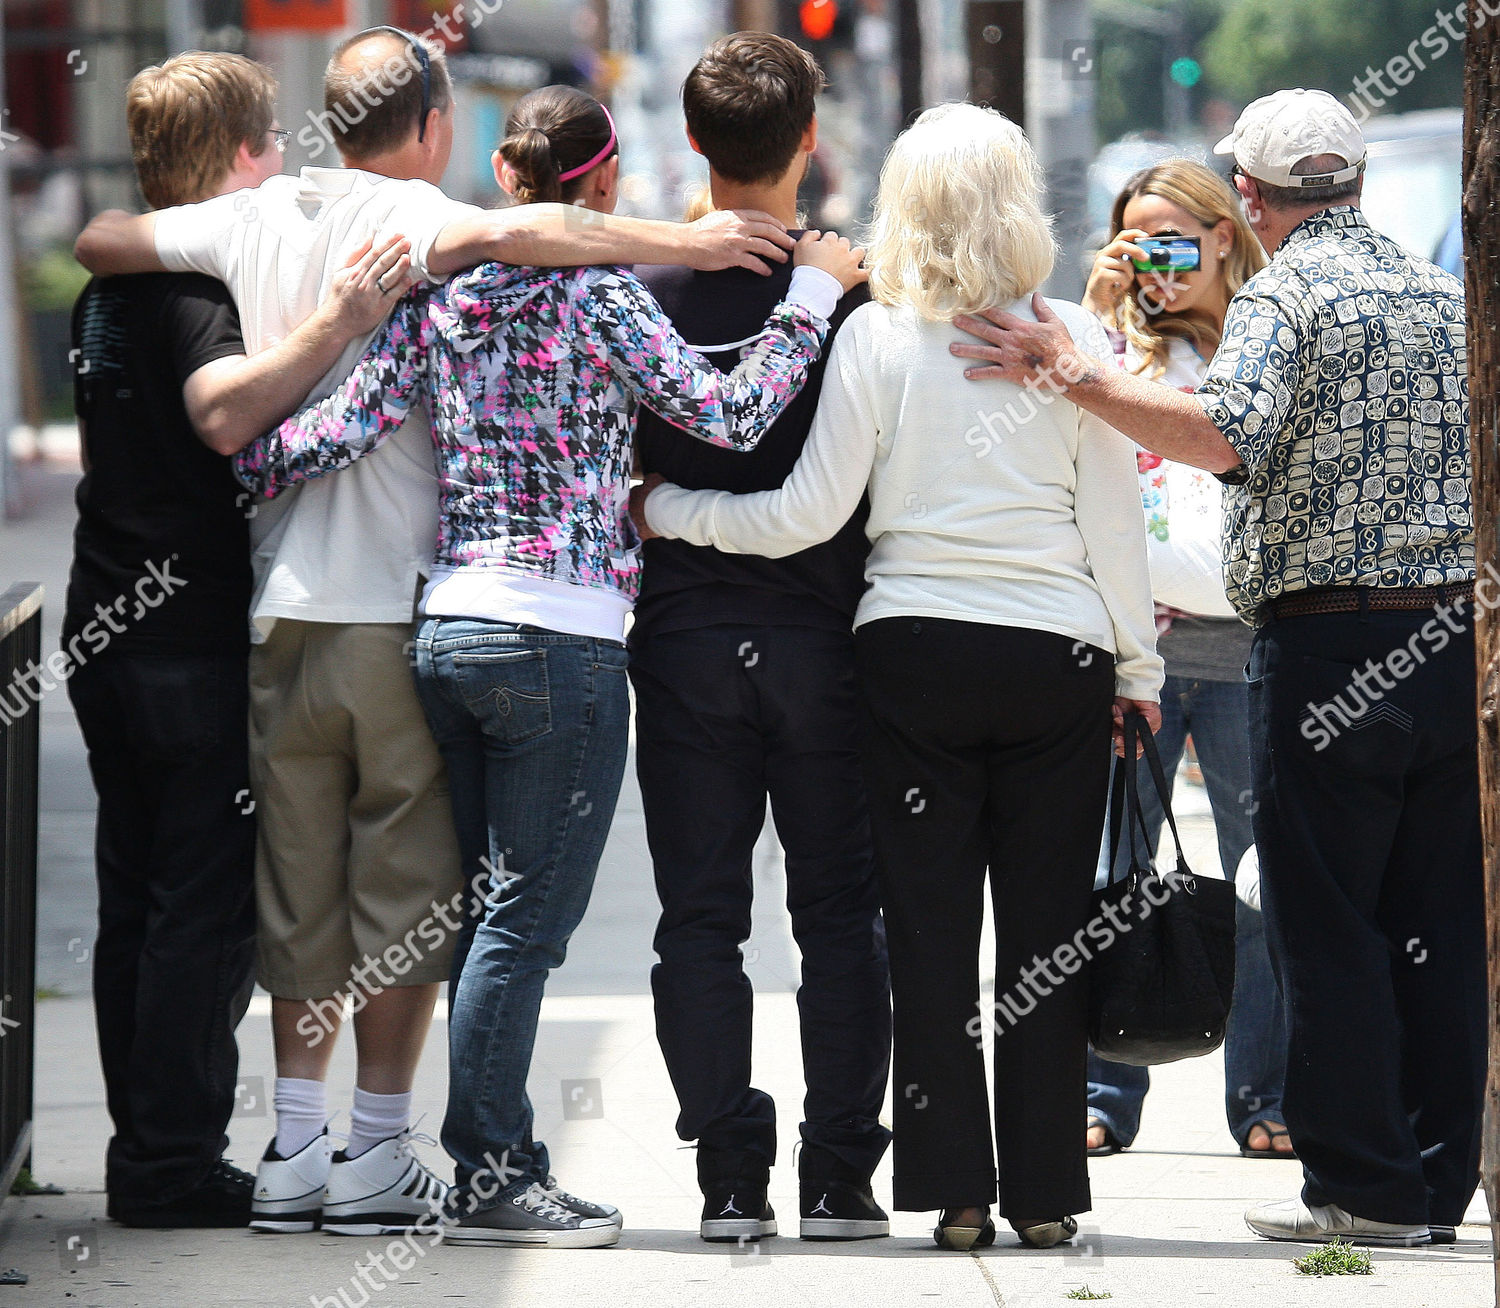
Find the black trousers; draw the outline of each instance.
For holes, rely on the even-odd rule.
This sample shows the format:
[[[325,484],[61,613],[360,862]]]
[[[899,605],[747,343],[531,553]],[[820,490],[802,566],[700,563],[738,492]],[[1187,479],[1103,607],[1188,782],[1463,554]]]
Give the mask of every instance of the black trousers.
[[[94,1000],[107,1100],[115,1131],[107,1149],[106,1188],[112,1200],[147,1204],[175,1199],[201,1182],[225,1148],[237,1074],[236,1027],[249,1001],[254,929],[253,883],[255,823],[250,813],[247,747],[247,659],[242,656],[154,656],[108,652],[78,669],[67,684],[86,744],[99,801],[96,846],[100,922],[93,957]]]
[[[1257,633],[1249,669],[1254,786],[1260,805],[1254,816],[1268,942],[1289,1022],[1284,1115],[1305,1172],[1304,1199],[1310,1204],[1334,1203],[1366,1219],[1406,1224],[1459,1222],[1477,1184],[1486,1048],[1486,970],[1477,766],[1474,642],[1468,611],[1449,628],[1430,611],[1305,616],[1271,622]]]
[[[765,820],[767,797],[785,855],[786,901],[803,965],[798,1000],[806,1094],[801,1134],[807,1154],[821,1150],[865,1176],[873,1171],[890,1139],[879,1119],[889,1070],[891,1021],[886,951],[871,853],[866,796],[859,768],[852,637],[809,627],[719,626],[649,635],[632,643],[631,675],[637,698],[637,763],[661,915],[654,942],[660,961],[651,971],[658,1037],[679,1102],[678,1135],[702,1147],[775,1162],[775,1107],[769,1095],[751,1086],[752,986],[743,970],[740,946],[751,933],[752,852]]]
[[[876,855],[890,950],[894,1020],[894,1202],[904,1211],[991,1204],[998,1197],[1002,1216],[1048,1220],[1091,1207],[1085,1152],[1087,983],[1081,974],[1024,994],[1025,1015],[994,1039],[994,1147],[979,1030],[979,950],[987,872],[996,924],[996,996],[1013,992],[1023,974],[1086,926],[1102,831],[1108,778],[1113,655],[1062,636],[1033,630],[922,617],[880,620],[861,627],[856,636],[858,672],[867,709],[864,742]]]

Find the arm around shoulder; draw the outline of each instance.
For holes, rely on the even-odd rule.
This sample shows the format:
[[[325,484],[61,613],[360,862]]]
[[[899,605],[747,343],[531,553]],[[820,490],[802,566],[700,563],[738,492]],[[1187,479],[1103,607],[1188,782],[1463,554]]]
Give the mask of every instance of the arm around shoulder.
[[[132,215],[120,210],[106,210],[95,216],[78,236],[74,248],[75,258],[91,273],[102,276],[164,271],[165,267],[157,253],[155,241],[155,214]]]

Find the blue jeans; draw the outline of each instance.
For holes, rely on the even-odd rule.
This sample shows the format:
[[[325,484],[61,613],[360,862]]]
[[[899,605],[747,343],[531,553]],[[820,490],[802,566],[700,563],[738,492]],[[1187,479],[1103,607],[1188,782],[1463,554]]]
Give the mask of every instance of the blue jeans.
[[[1213,813],[1221,861],[1226,877],[1232,880],[1241,858],[1252,843],[1251,816],[1255,810],[1250,768],[1248,689],[1247,684],[1167,676],[1162,694],[1162,727],[1155,737],[1170,787],[1191,733]],[[1261,912],[1240,901],[1237,905],[1236,981],[1225,1043],[1226,1115],[1233,1138],[1242,1146],[1257,1121],[1281,1121],[1281,1101],[1285,1070],[1285,1019],[1268,956]],[[1143,1101],[1149,1086],[1149,1069],[1107,1061],[1089,1052],[1089,1116],[1102,1122],[1123,1146],[1132,1144],[1138,1131]],[[1144,860],[1170,833],[1163,831],[1164,814],[1153,785],[1143,784],[1140,790],[1146,825],[1146,844],[1138,851]],[[1123,846],[1116,860],[1115,876],[1123,875],[1129,862]]]
[[[441,1143],[455,1160],[459,1211],[488,1209],[547,1176],[547,1148],[532,1137],[533,1114],[526,1088],[546,976],[564,961],[568,941],[584,915],[615,808],[627,753],[628,702],[626,649],[613,642],[488,621],[437,619],[423,621],[415,645],[416,687],[447,767],[467,888],[489,888],[472,899],[455,954],[449,1018],[450,1090]]]

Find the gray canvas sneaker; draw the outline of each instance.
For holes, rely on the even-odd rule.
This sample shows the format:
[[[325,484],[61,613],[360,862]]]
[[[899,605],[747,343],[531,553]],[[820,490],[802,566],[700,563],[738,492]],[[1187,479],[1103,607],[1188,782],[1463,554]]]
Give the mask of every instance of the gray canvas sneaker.
[[[539,1185],[535,1183],[497,1206],[451,1220],[443,1229],[444,1244],[485,1246],[512,1245],[581,1248],[606,1247],[618,1242],[622,1229],[611,1220],[587,1217],[563,1205]]]
[[[542,1190],[557,1203],[584,1217],[604,1219],[618,1226],[623,1226],[623,1219],[619,1209],[612,1205],[585,1200],[561,1189],[555,1177],[549,1174],[541,1185]]]

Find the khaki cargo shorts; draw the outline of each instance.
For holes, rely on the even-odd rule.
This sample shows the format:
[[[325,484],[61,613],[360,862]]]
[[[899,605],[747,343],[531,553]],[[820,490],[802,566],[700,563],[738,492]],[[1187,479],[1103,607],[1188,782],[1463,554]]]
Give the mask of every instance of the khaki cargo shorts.
[[[293,1000],[329,997],[349,986],[354,968],[382,959],[359,984],[366,990],[446,980],[454,941],[436,911],[458,903],[461,874],[446,774],[414,689],[409,653],[413,630],[409,625],[311,623],[281,619],[250,655],[250,772],[259,826],[256,873],[258,927],[257,980],[274,996]]]

